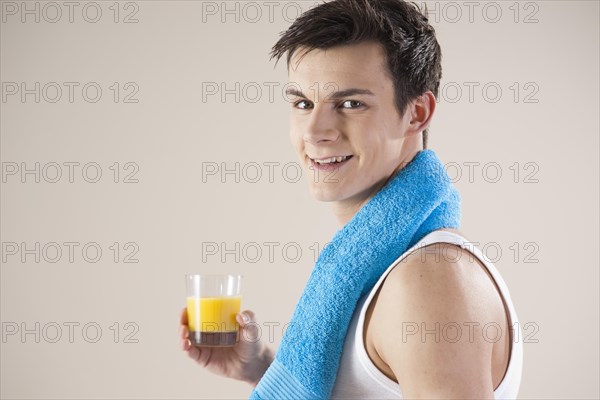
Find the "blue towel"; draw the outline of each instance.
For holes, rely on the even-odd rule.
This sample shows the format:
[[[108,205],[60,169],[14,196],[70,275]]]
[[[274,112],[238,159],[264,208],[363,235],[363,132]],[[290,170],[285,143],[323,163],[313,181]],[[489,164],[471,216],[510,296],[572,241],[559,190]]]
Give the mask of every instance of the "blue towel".
[[[452,185],[443,165],[433,150],[427,149],[421,151],[402,169],[371,199],[366,203],[344,227],[335,234],[332,240],[322,251],[313,270],[276,354],[275,359],[251,394],[250,399],[328,399],[335,382],[347,330],[358,300],[368,293],[386,269],[402,254],[430,232],[445,227],[458,228],[460,224],[460,195],[456,188]]]

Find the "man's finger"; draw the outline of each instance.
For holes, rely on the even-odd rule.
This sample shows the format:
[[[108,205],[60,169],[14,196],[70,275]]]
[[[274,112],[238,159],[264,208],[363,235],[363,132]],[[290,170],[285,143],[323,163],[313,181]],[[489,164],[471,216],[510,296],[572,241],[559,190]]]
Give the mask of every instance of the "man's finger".
[[[184,307],[182,310],[180,318],[180,323],[186,325],[188,324],[187,308]]]
[[[180,337],[187,340],[189,336],[189,329],[184,325],[180,325],[180,330],[179,328],[180,333]]]

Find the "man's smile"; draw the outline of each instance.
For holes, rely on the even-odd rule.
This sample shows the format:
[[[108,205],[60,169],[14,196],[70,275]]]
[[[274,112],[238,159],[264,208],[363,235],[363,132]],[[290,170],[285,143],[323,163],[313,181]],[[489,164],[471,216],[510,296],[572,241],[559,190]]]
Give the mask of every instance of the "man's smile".
[[[320,164],[339,163],[345,161],[353,156],[351,155],[345,155],[341,156],[333,156],[317,158],[318,157],[308,157],[314,162]]]
[[[333,171],[338,169],[347,164],[353,157],[353,155],[344,155],[342,156],[332,156],[320,158],[315,158],[307,157],[310,161],[310,168],[314,168],[318,170],[327,171]]]

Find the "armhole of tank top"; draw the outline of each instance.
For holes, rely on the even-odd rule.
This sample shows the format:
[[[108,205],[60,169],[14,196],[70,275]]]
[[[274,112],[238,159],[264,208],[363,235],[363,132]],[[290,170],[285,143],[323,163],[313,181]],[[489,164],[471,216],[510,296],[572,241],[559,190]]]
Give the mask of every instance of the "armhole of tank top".
[[[516,346],[521,346],[520,342],[515,344],[513,326],[518,323],[518,318],[507,286],[499,272],[494,265],[475,245],[456,233],[447,231],[438,231],[447,238],[451,238],[451,240],[446,242],[458,245],[467,250],[476,256],[480,263],[484,266],[491,276],[494,284],[498,291],[504,308],[508,313],[507,317],[508,319],[509,345],[510,347],[508,365],[502,378],[499,385],[494,389],[494,393],[501,396],[510,382],[515,364],[515,358],[517,350]]]
[[[506,390],[506,386],[510,384],[513,375],[513,371],[516,367],[516,357],[522,350],[522,344],[520,340],[515,343],[515,336],[513,328],[516,325],[519,330],[518,337],[522,337],[518,317],[511,298],[509,289],[501,275],[492,262],[481,251],[481,250],[461,236],[452,232],[442,231],[457,240],[462,242],[461,247],[473,253],[490,274],[501,298],[505,310],[508,311],[508,319],[509,345],[510,347],[508,365],[498,387],[493,390],[496,395],[502,396]]]
[[[389,378],[374,365],[367,352],[363,338],[365,314],[375,294],[391,270],[407,257],[422,247],[436,243],[448,243],[457,245],[475,255],[491,275],[500,293],[502,302],[509,313],[508,317],[509,321],[508,329],[510,333],[510,348],[508,365],[500,384],[494,390],[494,394],[502,394],[515,366],[515,358],[516,348],[521,342],[515,343],[512,327],[517,324],[519,331],[518,319],[508,288],[491,261],[476,247],[462,236],[450,231],[436,230],[426,235],[416,244],[395,260],[385,271],[368,294],[361,308],[357,324],[354,347],[358,354],[358,358],[362,364],[376,380],[394,392],[401,393],[401,389],[397,383]],[[520,331],[519,337],[523,336]]]

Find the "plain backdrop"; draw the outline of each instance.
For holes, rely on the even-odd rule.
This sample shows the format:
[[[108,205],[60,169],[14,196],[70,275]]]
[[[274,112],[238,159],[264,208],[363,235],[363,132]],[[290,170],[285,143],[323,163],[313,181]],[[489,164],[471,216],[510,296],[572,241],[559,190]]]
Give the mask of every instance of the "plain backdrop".
[[[282,93],[287,78],[285,64],[269,61],[269,49],[298,14],[316,3],[304,1],[288,2],[112,1],[57,3],[1,1],[1,185],[1,397],[6,399],[245,398],[250,392],[248,385],[213,376],[189,360],[179,348],[178,317],[185,300],[185,272],[227,272],[244,274],[244,307],[256,311],[265,340],[277,346],[318,254],[338,228],[328,206],[311,198],[288,138],[289,105]],[[427,2],[443,53],[443,78],[440,99],[431,129],[429,146],[444,162],[463,199],[462,232],[490,257],[505,279],[524,330],[524,366],[520,399],[597,399],[599,369],[598,226],[599,4],[595,1]]]

